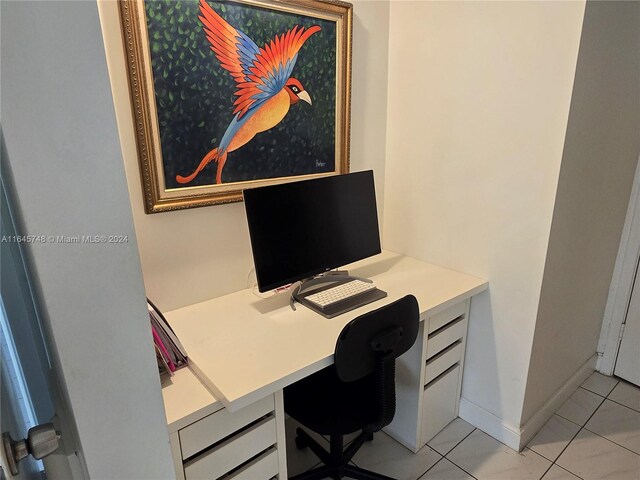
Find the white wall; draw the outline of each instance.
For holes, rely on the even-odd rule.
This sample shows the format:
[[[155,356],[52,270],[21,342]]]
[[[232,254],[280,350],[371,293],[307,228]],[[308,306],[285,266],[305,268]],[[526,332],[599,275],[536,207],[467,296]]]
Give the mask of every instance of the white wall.
[[[147,295],[162,309],[169,310],[248,287],[247,278],[253,265],[243,205],[239,203],[150,215],[144,213],[141,186],[117,5],[110,1],[99,1],[99,7],[121,142]],[[381,216],[383,211],[387,89],[388,28],[389,2],[360,0],[355,2],[354,23],[352,98],[351,171],[370,169],[375,171],[378,201]]]
[[[465,408],[491,423],[493,435],[509,443],[519,427],[542,278],[569,109],[585,2],[422,2],[392,1],[390,12],[390,44],[384,247],[489,279],[490,291],[473,301],[462,394]]]
[[[624,223],[640,147],[640,6],[639,2],[588,2],[586,8],[568,125],[539,306],[522,418],[524,424],[596,351],[610,283]]]
[[[97,8],[95,2],[2,2],[2,123],[8,159],[17,193],[17,206],[24,225],[23,235],[127,235],[130,242],[117,244],[64,244],[47,242],[27,245],[34,269],[32,273],[39,293],[58,364],[66,389],[90,478],[98,479],[169,478],[174,476],[153,346],[145,302],[142,278],[109,84]]]

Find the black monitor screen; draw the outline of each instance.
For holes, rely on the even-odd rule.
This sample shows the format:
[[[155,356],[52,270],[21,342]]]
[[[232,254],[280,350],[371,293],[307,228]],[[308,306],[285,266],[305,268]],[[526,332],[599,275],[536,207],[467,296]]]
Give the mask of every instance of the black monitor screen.
[[[244,199],[259,290],[264,292],[376,254],[381,252],[373,175],[372,170],[244,190]]]

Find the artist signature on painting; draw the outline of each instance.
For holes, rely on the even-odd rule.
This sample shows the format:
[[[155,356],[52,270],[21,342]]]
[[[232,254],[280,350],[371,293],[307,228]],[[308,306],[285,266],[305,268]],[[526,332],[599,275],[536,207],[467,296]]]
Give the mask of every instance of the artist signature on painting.
[[[318,160],[316,160],[316,167],[324,167],[326,166],[326,162],[322,162]]]

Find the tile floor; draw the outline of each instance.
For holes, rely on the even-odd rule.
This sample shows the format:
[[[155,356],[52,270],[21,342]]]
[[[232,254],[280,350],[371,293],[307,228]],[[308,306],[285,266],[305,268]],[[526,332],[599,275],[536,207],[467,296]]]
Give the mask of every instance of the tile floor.
[[[517,453],[458,417],[415,455],[382,432],[377,434],[373,442],[364,445],[353,459],[354,464],[403,480],[555,480],[640,480],[640,388],[596,372],[565,402],[522,452]],[[301,451],[296,450],[293,443],[295,422],[291,418],[287,422],[287,445],[289,476],[317,466],[317,459],[308,449]],[[327,445],[326,439],[316,436]]]

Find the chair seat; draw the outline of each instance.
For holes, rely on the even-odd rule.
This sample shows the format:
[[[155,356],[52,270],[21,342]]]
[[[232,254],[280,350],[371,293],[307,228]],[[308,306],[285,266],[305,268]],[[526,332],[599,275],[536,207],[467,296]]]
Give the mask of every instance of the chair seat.
[[[379,414],[376,399],[371,397],[375,377],[371,374],[357,381],[345,383],[339,380],[334,365],[328,367],[289,386],[284,389],[284,397],[285,409],[288,414],[303,425],[322,435],[347,434],[362,430],[363,426],[375,421]]]

